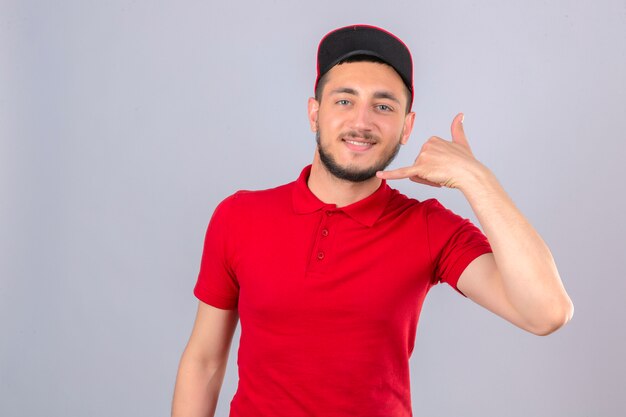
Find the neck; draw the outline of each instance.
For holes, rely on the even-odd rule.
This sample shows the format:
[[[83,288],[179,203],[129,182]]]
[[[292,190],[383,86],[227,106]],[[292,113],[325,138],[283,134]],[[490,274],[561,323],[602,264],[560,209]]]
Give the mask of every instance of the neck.
[[[329,172],[320,160],[316,152],[307,185],[313,194],[319,199],[327,204],[334,204],[338,207],[344,207],[359,201],[371,195],[380,187],[382,180],[376,177],[357,183],[341,179],[336,177]]]

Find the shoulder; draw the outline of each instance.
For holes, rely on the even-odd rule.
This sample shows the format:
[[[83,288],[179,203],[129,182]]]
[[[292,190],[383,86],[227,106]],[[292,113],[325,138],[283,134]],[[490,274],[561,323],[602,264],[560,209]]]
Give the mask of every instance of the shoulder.
[[[443,206],[437,199],[433,198],[427,199],[422,201],[411,197],[409,197],[395,189],[392,189],[386,211],[394,213],[402,212],[403,213],[409,212],[413,214],[422,214],[426,216],[433,212],[446,212],[453,213]]]
[[[255,207],[279,204],[286,201],[291,201],[292,190],[294,186],[294,182],[282,185],[273,188],[261,190],[240,190],[229,197],[233,202],[235,204],[250,207]]]
[[[440,201],[434,198],[430,198],[422,201],[405,195],[392,188],[392,193],[383,215],[390,219],[394,219],[403,223],[408,223],[418,227],[426,227],[430,229],[439,229],[443,227],[457,227],[467,221],[444,206]]]
[[[252,211],[256,213],[262,212],[271,209],[277,209],[291,203],[292,189],[295,183],[289,183],[272,188],[261,190],[239,190],[222,200],[215,209],[215,212],[228,213],[236,213],[242,215]]]

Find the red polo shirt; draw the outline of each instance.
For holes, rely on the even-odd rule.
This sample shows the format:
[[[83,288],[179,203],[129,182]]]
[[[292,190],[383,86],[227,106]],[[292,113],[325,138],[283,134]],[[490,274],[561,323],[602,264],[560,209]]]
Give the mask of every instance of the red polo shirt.
[[[417,323],[424,297],[432,285],[442,280],[455,287],[460,274],[474,258],[491,250],[486,238],[474,225],[441,206],[436,200],[419,201],[406,197],[384,183],[369,197],[343,208],[321,202],[307,188],[310,166],[305,168],[297,181],[273,189],[253,192],[240,191],[224,200],[215,211],[208,228],[195,294],[201,301],[222,309],[239,309],[241,333],[238,355],[239,385],[231,404],[230,417],[298,417],[302,416],[345,417],[403,417],[412,415],[409,373],[409,358],[413,350]]]

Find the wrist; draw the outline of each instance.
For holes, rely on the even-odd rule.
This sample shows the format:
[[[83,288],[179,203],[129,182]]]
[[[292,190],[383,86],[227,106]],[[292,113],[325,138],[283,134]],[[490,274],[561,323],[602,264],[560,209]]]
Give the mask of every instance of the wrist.
[[[464,178],[464,181],[460,182],[458,188],[468,199],[473,196],[477,196],[481,194],[493,192],[501,188],[494,174],[485,166],[478,161],[476,169],[471,170]]]

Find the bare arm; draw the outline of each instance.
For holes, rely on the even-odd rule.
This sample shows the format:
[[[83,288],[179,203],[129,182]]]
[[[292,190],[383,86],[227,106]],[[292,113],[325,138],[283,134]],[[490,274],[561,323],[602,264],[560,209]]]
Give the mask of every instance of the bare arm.
[[[551,253],[544,241],[516,207],[502,188],[493,174],[473,156],[463,129],[462,121],[463,115],[459,113],[452,123],[452,142],[436,137],[430,138],[424,145],[413,166],[378,173],[378,177],[388,179],[409,178],[415,182],[436,186],[442,186],[461,190],[469,202],[492,246],[493,253],[480,256],[471,263],[462,274],[456,286],[471,299],[520,327],[535,334],[542,335],[551,333],[567,322],[573,314],[573,305],[563,286]]]
[[[197,314],[191,336],[182,356],[178,371],[172,407],[172,417],[213,417],[216,407],[224,376],[232,339],[239,317],[237,310],[224,310],[216,308],[200,301]]]
[[[486,254],[473,261],[462,274],[457,285],[460,290],[471,299],[522,328],[538,335],[546,335],[558,329],[570,319],[573,313],[573,305],[562,283],[550,250],[540,236],[508,197],[495,178],[490,172],[486,171],[480,181],[480,185],[468,186],[463,191],[478,218],[493,249],[493,254]]]

